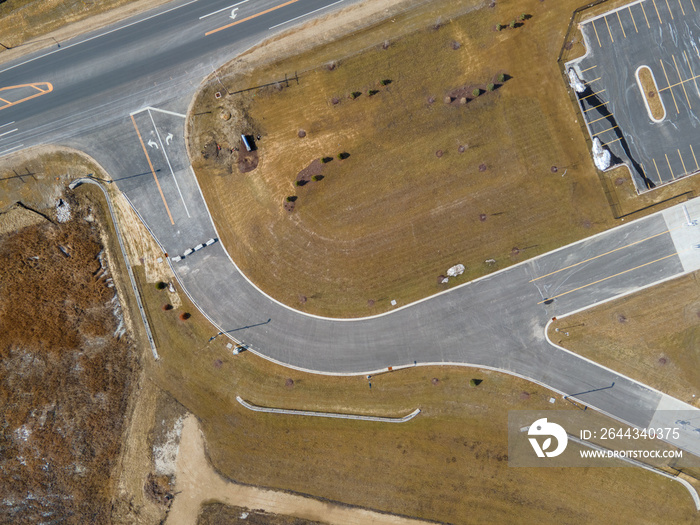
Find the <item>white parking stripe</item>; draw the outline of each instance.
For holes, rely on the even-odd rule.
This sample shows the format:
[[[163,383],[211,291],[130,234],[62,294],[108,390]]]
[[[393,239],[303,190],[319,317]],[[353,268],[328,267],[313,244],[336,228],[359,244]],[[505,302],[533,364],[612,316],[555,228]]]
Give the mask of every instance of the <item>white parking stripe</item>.
[[[0,137],[4,136],[12,133],[18,131],[18,128],[16,128],[14,129],[0,134]]]
[[[227,7],[221,9],[203,16],[199,17],[199,21],[210,16],[235,7],[239,5],[243,4],[249,1],[250,0],[244,0],[242,1]]]
[[[10,122],[5,124],[0,125],[0,128],[8,126],[12,124],[14,124],[15,121]]]

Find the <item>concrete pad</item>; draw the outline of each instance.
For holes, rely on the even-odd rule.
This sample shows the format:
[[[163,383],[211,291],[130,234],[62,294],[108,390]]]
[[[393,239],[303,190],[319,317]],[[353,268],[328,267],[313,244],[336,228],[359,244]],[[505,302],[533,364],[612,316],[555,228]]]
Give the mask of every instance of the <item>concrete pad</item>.
[[[684,272],[691,272],[700,269],[700,248],[696,248],[700,243],[700,199],[696,198],[682,205],[676,206],[663,211],[662,213],[679,256]],[[691,220],[699,223],[693,225],[689,224],[685,211],[686,209]]]

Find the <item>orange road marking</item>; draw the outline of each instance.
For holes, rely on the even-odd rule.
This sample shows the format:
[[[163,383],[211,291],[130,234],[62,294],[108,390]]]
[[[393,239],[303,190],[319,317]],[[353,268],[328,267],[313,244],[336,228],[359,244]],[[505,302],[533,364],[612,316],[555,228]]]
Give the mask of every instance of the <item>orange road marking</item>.
[[[657,16],[659,20],[660,26],[663,23],[660,17],[658,9],[656,5],[655,0],[652,0],[652,2],[654,6]]]
[[[26,84],[11,86],[3,88],[0,88],[0,92],[24,87],[31,87],[37,90],[39,92],[35,94],[14,102],[10,102],[4,99],[0,98],[6,104],[1,106],[0,105],[0,110],[17,105],[21,103],[40,96],[53,91],[53,85],[47,82],[38,83]],[[45,88],[39,87],[40,86],[45,86]]]
[[[598,135],[599,135],[608,131],[610,131],[614,129],[618,128],[618,125],[616,125],[612,127],[599,132],[591,136],[595,137]]]
[[[698,162],[695,155],[691,143],[690,147],[691,153],[694,159],[696,166],[696,170],[700,170],[700,165],[699,167]]]
[[[585,100],[585,99],[590,97],[604,92],[605,91],[607,91],[604,89],[598,92],[592,93],[592,94],[585,97],[581,98],[581,100]]]
[[[685,16],[685,14],[684,9],[682,5],[681,0],[678,0],[679,5],[681,9],[683,16]]]
[[[677,147],[677,151],[683,167],[683,171],[685,175],[687,172],[687,170],[682,157],[679,149]]]
[[[667,160],[667,164],[671,173],[673,181],[674,179],[675,181],[675,177],[672,170],[669,159],[668,158],[667,154],[665,154],[666,160]]]
[[[622,140],[622,137],[620,137],[612,141],[606,142],[603,144],[609,145],[621,140]]]
[[[634,25],[635,30],[638,34],[638,29],[636,25],[636,22],[634,18],[633,14],[631,10],[631,7],[628,7],[629,12]]]
[[[666,79],[667,81],[668,87],[671,87],[670,82],[669,80],[663,64],[663,62],[660,58],[660,63]],[[679,111],[672,88],[670,91],[673,101],[677,111],[678,114],[680,112]]]
[[[663,184],[662,178],[660,177],[660,173],[657,165],[654,158],[652,158],[652,160],[654,164],[655,168],[657,172],[657,175],[659,179],[660,184]]]
[[[614,39],[612,34],[606,17],[604,17],[604,18],[608,31],[611,38],[612,43],[614,43]]]
[[[671,88],[682,85],[687,82],[694,81],[698,78],[700,78],[700,75],[693,75],[692,77],[673,84],[661,89],[659,89],[659,92],[664,91]]]
[[[583,83],[586,85],[590,84],[601,79],[601,77],[598,77],[594,79],[589,81]]]
[[[141,144],[157,186],[168,215],[172,226],[174,224],[173,219],[157,177],[150,158],[148,154],[147,150],[142,138],[139,130],[137,126],[133,115],[131,115],[132,122],[137,133],[139,140]]]
[[[687,92],[684,85],[685,81],[682,80],[682,76],[681,75],[675,59],[675,55],[672,55],[672,60],[673,58],[675,68],[676,68],[679,79],[681,79],[681,86],[683,90],[690,109],[692,109],[692,107],[688,97]]]
[[[645,10],[643,6],[643,3],[640,3],[640,5],[642,9],[648,28],[650,28],[650,26]]]
[[[592,66],[588,68],[581,71],[581,73],[583,73],[592,69],[596,68],[597,66],[598,65],[593,65],[595,66]]]
[[[533,282],[577,266],[585,263],[616,252],[633,246],[671,232],[680,228],[674,228],[673,230],[669,229],[654,235],[634,242],[617,248],[579,262],[549,273],[531,280],[528,282]]]
[[[623,26],[621,20],[619,13],[619,11],[617,11],[617,17],[623,33],[624,38],[626,38],[626,34]]]
[[[205,36],[208,36],[222,30],[226,29],[255,18],[276,10],[286,6],[297,2],[299,0],[289,0],[289,1],[256,14],[232,23],[226,25],[205,33]]]
[[[610,117],[614,115],[611,113],[608,114],[608,115],[601,117],[595,120],[589,122],[589,124],[592,124],[599,121]]]
[[[608,102],[604,102],[596,106],[589,108],[585,110],[584,109],[584,114],[585,113],[591,110],[596,109],[604,105],[608,104]]]
[[[557,298],[582,289],[599,283],[610,279],[630,272],[650,265],[656,263],[674,256],[678,255],[679,252],[674,252],[674,253],[658,259],[638,266],[618,273],[598,280],[593,282],[563,293],[557,295],[546,299],[537,303],[537,304],[541,304],[549,300]]]
[[[694,11],[696,11],[695,5],[694,4],[694,0],[690,0],[692,6]]]
[[[591,24],[593,26],[596,37],[600,47],[602,48],[602,45],[598,34],[597,31],[594,21],[592,21]]]

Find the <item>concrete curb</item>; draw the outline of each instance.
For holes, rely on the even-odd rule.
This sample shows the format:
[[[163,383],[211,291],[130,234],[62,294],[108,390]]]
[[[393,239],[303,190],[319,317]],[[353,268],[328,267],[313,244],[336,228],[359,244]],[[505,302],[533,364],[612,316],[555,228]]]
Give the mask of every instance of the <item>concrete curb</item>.
[[[405,416],[400,418],[396,418],[375,416],[368,416],[348,414],[307,411],[272,408],[262,407],[248,403],[239,396],[236,396],[236,400],[243,406],[248,409],[257,412],[262,412],[279,414],[308,416],[332,418],[357,420],[378,422],[395,423],[403,423],[409,421],[419,414],[421,410],[417,409]]]
[[[100,188],[105,197],[109,210],[110,215],[114,226],[117,238],[127,270],[142,319],[151,348],[154,359],[158,361],[159,357],[155,344],[136,283],[134,275],[124,245],[122,237],[114,212],[111,199],[104,187],[98,182],[89,178],[80,178],[72,181],[69,185],[70,189],[74,189],[78,186],[84,183],[93,184]]]

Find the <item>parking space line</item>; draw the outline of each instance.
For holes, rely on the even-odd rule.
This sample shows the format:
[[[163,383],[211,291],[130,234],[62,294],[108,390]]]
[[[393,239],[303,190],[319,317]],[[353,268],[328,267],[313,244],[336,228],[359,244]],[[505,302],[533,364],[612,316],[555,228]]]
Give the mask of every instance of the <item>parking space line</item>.
[[[604,88],[603,90],[596,92],[593,93],[585,97],[581,98],[581,100],[585,100],[585,99],[598,94],[602,93],[606,91]]]
[[[695,5],[694,4],[694,0],[690,0],[691,4],[691,7],[692,5],[694,11],[696,11]]]
[[[621,20],[619,13],[619,9],[617,12],[616,10],[617,17],[623,33],[624,38],[626,38],[626,34],[623,26]]]
[[[659,20],[660,25],[664,24],[663,23],[660,17],[660,15],[658,9],[656,5],[655,0],[652,0],[652,2],[654,6],[657,16]]]
[[[585,113],[594,109],[596,109],[604,105],[608,104],[608,102],[606,101],[596,106],[589,108],[585,110],[584,109],[584,114]]]
[[[174,225],[174,221],[173,219],[157,177],[147,150],[140,133],[133,115],[131,115],[131,118],[141,144],[157,186],[171,223],[171,225]]]
[[[665,154],[665,157],[667,161],[667,164],[671,173],[673,181],[674,179],[675,181],[675,177],[671,167],[670,162],[668,158],[667,154]]]
[[[539,302],[536,304],[541,304],[546,301],[560,297],[599,283],[610,279],[653,264],[664,260],[674,256],[678,255],[679,252],[674,252],[674,253],[647,263],[638,266],[598,280],[590,283],[557,295],[546,299]]]
[[[698,162],[693,150],[692,145],[691,143],[689,146],[690,147],[691,153],[694,159],[694,161],[696,165],[696,170],[700,170],[700,165],[699,167]]]
[[[581,69],[581,73],[583,73],[592,69],[596,68],[597,66],[598,65],[594,65],[586,69],[582,70]]]
[[[612,127],[599,132],[593,135],[592,136],[592,137],[596,137],[596,136],[606,132],[609,131],[613,130],[619,127],[616,125]]]
[[[583,83],[585,84],[586,85],[587,85],[597,81],[601,79],[601,77],[598,77],[594,79]]]
[[[686,90],[684,84],[685,81],[683,80],[678,67],[675,59],[675,55],[671,55],[674,62],[674,65],[677,71],[678,76],[681,81],[681,86],[683,90],[690,109],[692,109],[692,107]]]
[[[660,173],[657,165],[654,158],[652,158],[653,163],[655,167],[660,184],[663,184],[663,181],[660,175]]]
[[[682,15],[685,16],[685,14],[684,9],[682,5],[681,0],[678,0],[679,5],[681,9]]]
[[[608,145],[609,145],[619,141],[622,140],[622,137],[620,137],[612,141],[607,141],[603,144]]]
[[[602,45],[595,25],[595,21],[592,21],[591,24],[593,26],[596,37],[600,47],[602,48]]]
[[[677,147],[677,151],[683,167],[683,173],[686,174],[688,173],[681,154],[679,149]]]
[[[609,114],[592,121],[589,121],[589,124],[592,124],[601,120],[606,119],[613,116],[612,112],[611,114],[610,112]]]
[[[611,38],[612,43],[614,43],[614,38],[611,32],[607,19],[607,17],[604,17],[605,22],[610,36]]]
[[[665,68],[663,64],[663,62],[660,58],[660,63],[663,71],[669,88],[671,87],[670,82],[666,73]],[[672,88],[671,90],[670,88],[670,94],[671,93],[674,104],[675,108],[676,106],[677,113],[679,113],[679,111]]]
[[[640,3],[640,5],[642,9],[646,23],[648,28],[650,28],[650,25],[644,8],[643,3]]]
[[[674,20],[674,17],[670,8],[670,4],[669,6],[668,0],[665,0],[671,17],[671,20]]]
[[[633,14],[631,10],[631,7],[628,7],[629,12],[634,25],[635,30],[638,34],[638,29],[636,25],[636,22],[634,18]]]

